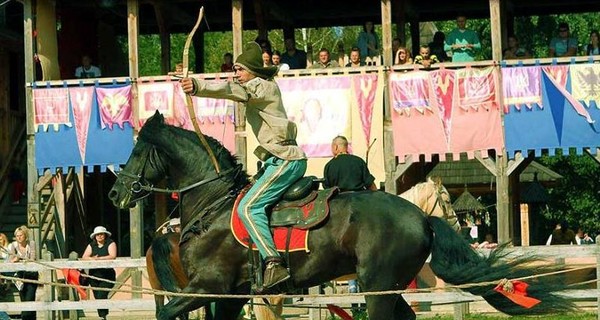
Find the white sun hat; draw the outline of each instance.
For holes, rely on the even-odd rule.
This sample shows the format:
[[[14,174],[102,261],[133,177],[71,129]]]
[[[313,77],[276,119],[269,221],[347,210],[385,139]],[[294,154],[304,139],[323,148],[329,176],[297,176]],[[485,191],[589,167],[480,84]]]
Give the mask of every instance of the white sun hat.
[[[91,233],[90,238],[93,239],[94,239],[95,235],[103,233],[109,236],[111,236],[111,234],[105,227],[101,226],[97,226],[96,228],[95,226],[93,233]]]

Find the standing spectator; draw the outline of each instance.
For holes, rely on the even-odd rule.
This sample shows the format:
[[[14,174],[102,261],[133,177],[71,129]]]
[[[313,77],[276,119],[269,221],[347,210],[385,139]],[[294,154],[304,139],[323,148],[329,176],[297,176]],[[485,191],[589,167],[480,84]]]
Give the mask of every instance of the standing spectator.
[[[14,233],[15,241],[8,245],[9,262],[29,261],[36,260],[36,245],[34,241],[29,239],[29,229],[24,225],[17,228]],[[21,301],[35,301],[36,292],[38,285],[37,283],[22,282],[18,287],[20,297]],[[34,280],[38,280],[39,276],[38,272],[32,271],[20,271],[16,273],[16,277],[24,279]],[[21,311],[21,320],[36,320],[36,311]]]
[[[569,25],[565,22],[560,22],[558,29],[558,37],[552,38],[549,47],[549,57],[567,57],[576,55],[578,46],[578,42],[575,38],[571,38],[569,34]]]
[[[329,188],[335,186],[339,188],[341,192],[354,191],[361,191],[368,190],[377,191],[377,187],[374,183],[375,179],[370,172],[367,165],[364,160],[357,156],[348,153],[348,141],[346,137],[342,136],[338,136],[333,139],[331,146],[333,157],[326,165],[324,169],[324,187]],[[349,293],[355,293],[359,292],[359,288],[357,280],[348,280]],[[353,304],[352,312],[355,318],[360,311],[357,305]]]
[[[101,77],[101,71],[98,67],[91,64],[92,60],[89,55],[83,55],[82,58],[82,65],[76,68],[75,73],[75,77],[78,78],[96,78]]]
[[[519,40],[513,35],[512,35],[508,37],[508,48],[504,51],[503,56],[504,60],[513,59],[526,59],[531,58],[531,56],[529,52],[524,48],[520,47]]]
[[[351,51],[349,60],[351,60],[344,66],[349,67],[356,67],[365,66],[364,62],[361,61],[361,57],[359,48],[357,47],[353,47]]]
[[[220,68],[221,72],[233,72],[233,54],[228,52],[223,55],[223,63]]]
[[[397,52],[394,65],[398,65],[411,64],[413,63],[410,53],[408,49],[404,47],[400,47]]]
[[[434,34],[433,41],[429,43],[429,46],[431,50],[431,54],[436,56],[440,62],[444,62],[449,60],[449,58],[444,48],[445,44],[445,35],[442,31],[438,31]]]
[[[329,50],[325,48],[321,48],[319,52],[319,57],[317,62],[311,66],[311,69],[319,69],[332,68],[339,67],[339,65],[336,61],[332,61],[330,58],[330,54]]]
[[[401,46],[401,42],[400,38],[394,38],[392,41],[392,64],[394,64],[395,58],[398,50]]]
[[[377,59],[380,51],[378,37],[374,30],[374,26],[372,21],[366,21],[363,27],[363,31],[359,33],[357,41],[357,46],[360,50],[361,60],[364,64],[368,57],[371,60]],[[373,63],[368,65],[375,65],[374,61]]]
[[[578,228],[578,231],[575,238],[577,245],[592,244],[594,243],[594,241],[586,232],[585,234],[582,228]]]
[[[86,248],[82,256],[81,260],[114,260],[117,255],[117,244],[110,238],[111,234],[104,226],[96,226],[90,236],[91,241]],[[110,268],[98,268],[96,269],[90,269],[89,275],[107,280],[114,281],[116,280],[116,273],[114,269]],[[89,281],[90,286],[94,287],[110,289],[113,288],[113,283],[101,280],[90,278]],[[93,290],[93,292],[95,299],[107,299],[110,291],[98,290]],[[98,314],[101,319],[106,319],[109,309],[98,309]]]
[[[586,55],[600,55],[600,53],[599,34],[597,30],[593,30],[590,34],[590,42],[586,47]]]
[[[476,32],[466,28],[467,19],[465,15],[458,15],[456,19],[457,27],[450,32],[445,42],[444,51],[452,51],[452,62],[469,62],[475,60],[475,50],[481,50],[481,44],[478,36]]]
[[[274,50],[271,58],[274,66],[276,66],[280,69],[279,70],[285,71],[286,70],[290,70],[290,68],[288,64],[284,63],[281,62],[281,55],[280,51],[276,50]]]
[[[419,50],[419,55],[416,56],[413,63],[422,65],[426,68],[430,68],[431,65],[439,62],[439,61],[436,55],[431,55],[429,46],[425,45],[422,45]]]
[[[561,221],[556,227],[551,236],[552,238],[550,243],[551,245],[572,244],[577,244],[575,237],[575,233],[569,227],[567,221]]]
[[[286,64],[292,69],[305,69],[307,66],[307,55],[305,51],[296,48],[296,44],[294,38],[286,38],[284,43],[286,50],[281,56],[281,62]]]

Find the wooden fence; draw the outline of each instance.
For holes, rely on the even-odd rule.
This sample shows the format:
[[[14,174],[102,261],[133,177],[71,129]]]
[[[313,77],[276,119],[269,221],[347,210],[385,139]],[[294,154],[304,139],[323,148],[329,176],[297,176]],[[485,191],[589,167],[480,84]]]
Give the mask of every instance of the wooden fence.
[[[140,290],[130,286],[116,285],[115,289],[121,289],[118,299],[73,301],[57,301],[54,286],[43,285],[42,301],[30,302],[0,302],[0,310],[8,312],[31,311],[45,312],[45,319],[55,319],[56,311],[65,310],[95,310],[101,308],[107,308],[113,311],[126,311],[154,311],[154,301],[149,294],[132,293],[131,291]],[[516,247],[512,248],[508,258],[525,254],[534,254],[542,258],[571,267],[580,266],[583,260],[586,264],[595,263],[596,267],[596,289],[565,291],[565,295],[574,300],[596,301],[598,318],[600,320],[600,292],[597,279],[600,277],[598,265],[600,261],[600,245],[579,245]],[[145,272],[145,259],[117,258],[116,260],[96,261],[76,261],[63,259],[51,261],[47,259],[37,262],[13,263],[0,263],[0,272],[4,274],[10,274],[17,271],[40,271],[40,281],[47,283],[55,283],[58,279],[57,275],[62,275],[61,269],[65,268],[82,269],[107,268],[114,268],[120,271],[116,283],[123,283],[127,281],[130,273],[136,270]],[[468,310],[468,303],[483,300],[479,297],[457,290],[443,293],[444,287],[437,287],[436,292],[424,293],[407,293],[402,295],[408,301],[416,301],[436,303],[455,303],[454,314],[455,319],[463,319]],[[364,303],[364,296],[356,296],[325,295],[318,297],[306,297],[293,305],[298,307],[305,306],[323,306],[327,304],[348,305],[352,303]],[[320,317],[318,309],[311,308],[310,319],[316,319]],[[488,250],[481,250],[482,254],[486,254]],[[596,240],[596,244],[600,239],[600,235]],[[143,289],[149,289],[148,285]]]

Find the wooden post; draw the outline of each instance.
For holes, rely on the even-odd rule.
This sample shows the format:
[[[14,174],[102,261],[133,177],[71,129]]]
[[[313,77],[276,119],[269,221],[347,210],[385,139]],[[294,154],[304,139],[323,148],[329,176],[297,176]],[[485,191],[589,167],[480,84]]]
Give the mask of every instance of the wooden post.
[[[506,155],[502,154],[497,156],[496,161],[496,173],[497,171],[496,181],[497,219],[498,219],[497,223],[498,243],[503,243],[511,240],[510,236],[511,234],[510,229],[511,225],[510,220],[509,185],[509,177],[507,173],[508,160]]]
[[[391,15],[392,9],[391,0],[381,0],[381,12],[382,34],[382,47],[383,51],[379,53],[383,55],[383,64],[389,66],[393,65],[392,56],[392,50],[391,46],[392,40],[392,20]]]
[[[167,22],[163,14],[164,10],[164,6],[162,2],[150,2],[153,7],[157,22],[159,31],[160,42],[161,48],[161,74],[166,75],[171,70],[170,63],[171,54],[170,56],[171,49],[171,45],[170,36],[167,26]]]
[[[502,60],[502,34],[501,11],[500,0],[489,0],[490,14],[490,20],[492,47],[492,59],[496,61]]]
[[[529,208],[528,204],[524,203],[522,203],[521,205],[520,203],[521,233],[521,246],[529,246],[530,237],[529,236]]]
[[[50,285],[45,285],[43,290],[44,292],[44,302],[50,303],[55,300],[54,293],[54,286]],[[54,271],[52,270],[40,272],[40,281],[47,283],[55,283]],[[47,261],[53,261],[53,256],[51,252],[44,250],[42,256],[42,260]],[[54,315],[54,311],[43,311],[44,319],[51,320],[55,319]]]
[[[246,128],[245,107],[243,103],[236,103],[235,112],[236,116],[235,121],[235,154],[239,161],[246,170],[248,169]],[[233,49],[234,59],[241,54],[243,46],[243,39],[242,35],[243,29],[243,0],[232,0],[232,12],[233,34]]]

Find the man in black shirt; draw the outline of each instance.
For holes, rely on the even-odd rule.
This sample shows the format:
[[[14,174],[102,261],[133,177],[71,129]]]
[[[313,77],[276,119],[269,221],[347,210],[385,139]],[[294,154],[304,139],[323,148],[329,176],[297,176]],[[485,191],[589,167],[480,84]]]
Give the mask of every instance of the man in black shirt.
[[[324,171],[324,185],[326,188],[336,186],[342,191],[378,190],[374,183],[375,178],[371,174],[364,160],[357,156],[348,153],[348,140],[343,136],[336,136],[332,142],[332,152],[334,156],[326,165]]]

